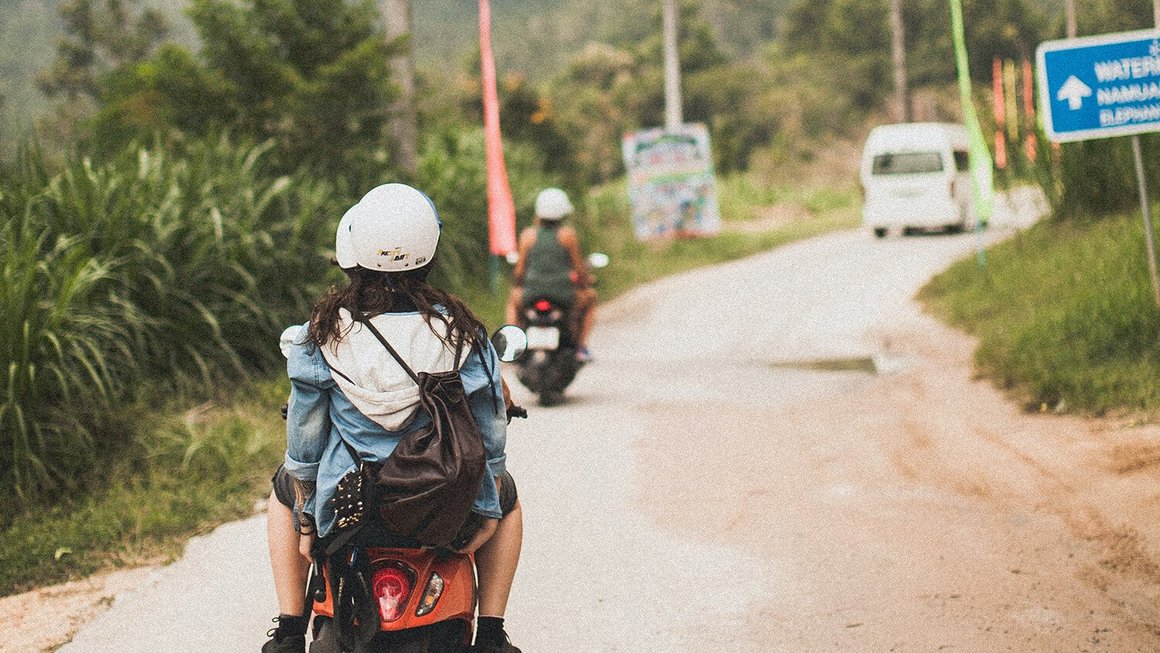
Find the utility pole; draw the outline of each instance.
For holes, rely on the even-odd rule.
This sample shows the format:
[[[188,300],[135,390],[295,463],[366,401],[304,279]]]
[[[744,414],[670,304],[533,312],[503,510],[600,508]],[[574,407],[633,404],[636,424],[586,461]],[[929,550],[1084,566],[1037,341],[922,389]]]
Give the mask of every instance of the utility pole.
[[[664,41],[665,95],[665,128],[669,131],[676,131],[683,123],[680,72],[679,64],[678,41],[678,13],[677,0],[664,0],[663,19]]]
[[[386,42],[393,44],[402,39],[402,51],[390,60],[391,79],[397,84],[399,94],[389,110],[388,129],[393,158],[404,173],[413,177],[417,170],[418,148],[417,119],[416,115],[412,27],[412,8],[410,0],[381,0],[381,9],[384,19]]]
[[[902,0],[890,0],[890,19],[892,31],[892,50],[894,85],[895,89],[896,117],[897,122],[904,123],[910,121],[910,105],[908,97],[904,29],[901,6]]]

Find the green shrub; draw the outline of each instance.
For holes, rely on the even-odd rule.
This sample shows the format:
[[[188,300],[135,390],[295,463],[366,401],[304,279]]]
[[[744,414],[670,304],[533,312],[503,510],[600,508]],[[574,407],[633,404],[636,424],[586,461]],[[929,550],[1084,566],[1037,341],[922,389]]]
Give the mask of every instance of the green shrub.
[[[980,368],[1002,386],[1011,388],[1030,405],[1064,406],[1093,414],[1118,409],[1153,411],[1160,409],[1160,311],[1154,303],[1144,252],[1142,225],[1139,215],[1123,214],[1102,220],[1079,223],[1043,223],[988,252],[986,269],[980,272],[973,260],[959,263],[932,281],[919,295],[936,313],[981,338],[975,359]]]
[[[0,484],[25,506],[78,485],[100,455],[110,456],[126,443],[117,404],[145,395],[181,391],[204,395],[219,384],[267,372],[283,364],[275,342],[285,324],[304,319],[328,272],[320,245],[331,242],[341,203],[327,184],[302,176],[266,177],[263,168],[264,147],[237,146],[224,139],[192,144],[181,156],[139,147],[98,167],[87,160],[74,160],[52,175],[36,150],[25,151],[20,164],[0,179],[0,272],[0,363],[7,372],[0,380]]]
[[[1038,155],[1034,169],[1036,180],[1043,189],[1051,207],[1053,216],[1058,219],[1085,219],[1119,214],[1139,207],[1140,201],[1137,178],[1130,138],[1104,139],[1064,144],[1056,149],[1040,134],[1038,138]],[[1160,165],[1156,164],[1156,153],[1160,151],[1160,136],[1141,136],[1146,181],[1152,198],[1160,187]]]

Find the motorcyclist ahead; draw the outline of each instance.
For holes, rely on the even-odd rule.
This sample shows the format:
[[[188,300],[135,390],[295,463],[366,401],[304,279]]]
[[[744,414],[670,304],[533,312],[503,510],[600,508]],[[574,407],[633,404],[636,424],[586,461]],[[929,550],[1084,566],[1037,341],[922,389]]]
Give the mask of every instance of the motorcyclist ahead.
[[[562,306],[568,307],[577,337],[577,359],[586,363],[590,358],[588,339],[594,320],[596,292],[592,287],[593,277],[585,260],[581,254],[578,235],[573,227],[563,224],[566,217],[573,214],[575,210],[566,193],[558,188],[546,188],[539,193],[535,202],[535,224],[523,230],[519,237],[518,258],[513,273],[514,281],[506,309],[506,321],[512,324],[521,324],[520,311],[524,298],[547,298]]]

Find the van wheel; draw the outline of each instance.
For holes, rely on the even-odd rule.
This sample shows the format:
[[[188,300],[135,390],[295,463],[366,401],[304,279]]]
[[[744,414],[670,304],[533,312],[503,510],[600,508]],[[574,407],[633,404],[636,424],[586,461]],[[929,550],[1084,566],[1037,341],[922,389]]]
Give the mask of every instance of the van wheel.
[[[873,229],[873,233],[875,237],[880,239],[884,238],[887,234],[887,229],[882,227],[878,227]]]

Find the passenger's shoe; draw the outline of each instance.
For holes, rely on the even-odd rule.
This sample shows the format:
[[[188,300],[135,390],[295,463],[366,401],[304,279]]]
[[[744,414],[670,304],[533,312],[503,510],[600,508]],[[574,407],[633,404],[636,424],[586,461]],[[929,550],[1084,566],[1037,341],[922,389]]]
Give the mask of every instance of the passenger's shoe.
[[[581,363],[586,363],[590,362],[592,358],[590,353],[587,347],[582,346],[577,348],[576,355],[576,360]]]
[[[305,653],[306,650],[305,635],[291,635],[280,639],[276,636],[272,636],[270,640],[262,647],[261,653]]]
[[[506,636],[503,642],[490,641],[476,644],[470,649],[470,653],[521,653],[521,650],[511,644],[510,640]]]

